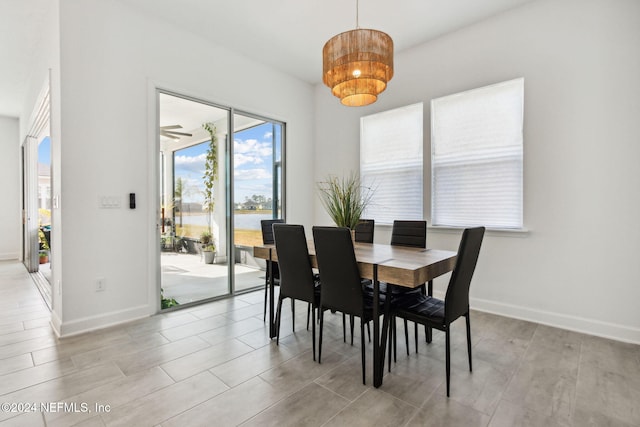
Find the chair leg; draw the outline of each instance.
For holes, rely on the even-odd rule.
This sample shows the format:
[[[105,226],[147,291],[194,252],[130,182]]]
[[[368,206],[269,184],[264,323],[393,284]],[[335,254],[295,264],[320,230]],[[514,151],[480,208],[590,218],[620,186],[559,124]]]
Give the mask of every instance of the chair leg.
[[[282,302],[282,298],[283,297],[279,296],[276,314],[276,344],[279,345],[279,336],[280,326],[281,316]]]
[[[393,318],[393,351],[394,363],[397,363],[397,335],[396,320],[397,319]],[[391,351],[389,354],[389,360],[391,357]]]
[[[472,354],[471,341],[470,320],[470,315],[468,312],[465,317],[466,317],[466,321],[467,341],[468,354],[469,362],[469,369],[471,373],[472,371]]]
[[[431,343],[432,341],[432,328],[425,325],[425,339],[427,343]],[[429,296],[433,296],[433,282],[432,280],[428,282],[428,286],[427,295]]]
[[[324,311],[322,307],[322,306],[319,307],[320,327],[318,343],[318,362],[321,363],[322,346],[323,330],[323,319]]]
[[[416,353],[418,353],[418,324],[416,323],[414,323],[414,337],[416,349]]]
[[[352,315],[350,315],[350,323],[351,341],[351,345],[353,346],[354,328],[354,316]]]
[[[346,316],[344,312],[342,313],[343,323],[343,342],[346,343]]]
[[[405,335],[406,351],[408,357],[409,355],[409,349],[408,330],[408,326],[407,321],[406,319],[402,319],[404,320],[404,329]]]
[[[307,323],[306,328],[308,332],[309,329],[310,313],[312,305],[309,302],[307,312]]]
[[[291,298],[291,302],[292,320],[292,331],[295,332],[295,299],[293,298]]]
[[[389,338],[388,347],[389,356],[388,359],[388,372],[390,372],[391,368],[391,362],[392,344],[392,340],[394,340],[395,326],[395,318],[392,317],[389,322],[388,330],[388,340]]]
[[[362,366],[362,375],[363,385],[366,385],[365,363],[365,348],[364,327],[364,321],[362,317],[361,319],[361,323],[360,327],[361,331],[361,344]],[[353,315],[352,317],[351,316],[353,322]]]
[[[449,326],[448,324],[445,332],[446,340],[446,380],[447,397],[451,396],[450,395],[450,343]]]
[[[315,362],[316,358],[316,326],[315,322],[316,308],[314,307],[311,309],[312,313],[313,320],[312,327],[312,339],[313,359]],[[308,326],[307,324],[307,328],[308,330]]]
[[[268,294],[268,289],[269,285],[268,280],[268,276],[265,282],[264,299],[264,307],[263,322],[266,321],[267,302]]]
[[[370,324],[368,321],[366,324],[367,327],[368,341],[371,342],[371,337]]]

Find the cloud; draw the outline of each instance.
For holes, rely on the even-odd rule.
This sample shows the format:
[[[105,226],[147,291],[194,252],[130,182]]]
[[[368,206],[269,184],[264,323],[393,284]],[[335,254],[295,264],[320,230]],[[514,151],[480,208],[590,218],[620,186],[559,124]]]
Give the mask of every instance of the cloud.
[[[181,155],[175,156],[174,160],[176,168],[184,171],[193,172],[200,174],[204,173],[205,166],[206,154],[204,153],[197,156],[189,156]]]
[[[255,139],[250,139],[244,140],[236,139],[234,142],[234,153],[239,154],[251,154],[255,156],[261,157],[270,156],[272,152],[271,142],[260,142]]]
[[[272,139],[273,133],[274,132],[269,131],[265,133],[263,137],[265,139]]]
[[[234,142],[234,166],[237,168],[247,164],[254,165],[264,164],[267,159],[271,160],[272,152],[271,142],[261,142],[255,139],[248,139],[244,140],[236,139]]]
[[[273,178],[271,172],[265,169],[246,169],[240,170],[236,169],[234,173],[235,180],[252,180],[269,179]]]
[[[264,159],[259,157],[252,156],[244,154],[235,154],[234,159],[234,166],[237,168],[243,165],[247,164],[251,164],[255,165],[262,164],[264,163]]]

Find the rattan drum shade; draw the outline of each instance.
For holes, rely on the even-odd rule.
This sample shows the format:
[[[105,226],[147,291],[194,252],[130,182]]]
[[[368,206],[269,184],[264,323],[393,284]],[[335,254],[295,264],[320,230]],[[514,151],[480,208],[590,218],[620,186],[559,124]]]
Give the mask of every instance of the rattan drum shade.
[[[342,104],[349,106],[363,106],[376,102],[378,94],[385,90],[388,82],[393,76],[393,42],[390,36],[383,32],[370,29],[356,29],[336,35],[327,42],[323,49],[323,82],[331,89],[333,94],[341,100]]]

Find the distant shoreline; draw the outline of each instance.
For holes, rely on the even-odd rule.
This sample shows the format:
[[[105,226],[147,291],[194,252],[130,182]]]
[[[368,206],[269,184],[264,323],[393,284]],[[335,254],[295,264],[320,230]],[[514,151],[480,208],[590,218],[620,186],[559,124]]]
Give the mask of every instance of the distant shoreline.
[[[254,210],[240,209],[236,209],[235,211],[234,209],[234,214],[253,214],[270,215],[272,214],[272,210]],[[205,213],[201,212],[187,211],[183,211],[182,214],[184,216],[195,216],[202,215]],[[176,212],[176,216],[180,216],[180,212]]]

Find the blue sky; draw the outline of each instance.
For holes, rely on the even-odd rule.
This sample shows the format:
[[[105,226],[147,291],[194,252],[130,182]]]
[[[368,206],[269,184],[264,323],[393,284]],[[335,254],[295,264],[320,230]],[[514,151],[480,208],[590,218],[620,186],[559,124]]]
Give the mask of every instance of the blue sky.
[[[234,143],[234,162],[235,196],[236,202],[241,202],[255,194],[263,195],[269,199],[272,194],[272,138],[273,126],[270,122],[236,133]],[[183,196],[183,202],[195,202],[202,203],[204,199],[202,192],[202,179],[208,142],[177,151],[175,155],[175,176],[184,178],[186,184]],[[280,158],[280,144],[276,144],[277,157]],[[277,131],[276,140],[280,138],[280,127],[276,126]],[[224,160],[220,159],[221,165]]]
[[[51,150],[50,149],[50,137],[46,136],[38,145],[38,162],[45,165],[50,166],[51,162],[50,155]]]

